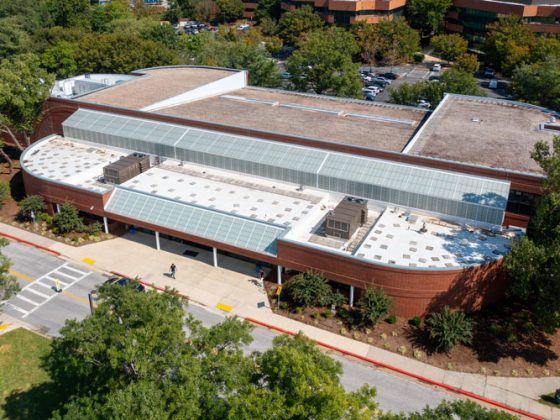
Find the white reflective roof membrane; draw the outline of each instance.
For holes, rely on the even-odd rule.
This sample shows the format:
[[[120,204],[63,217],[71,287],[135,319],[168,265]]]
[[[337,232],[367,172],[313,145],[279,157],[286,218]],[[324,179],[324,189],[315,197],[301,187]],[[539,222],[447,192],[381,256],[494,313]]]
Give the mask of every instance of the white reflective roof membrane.
[[[265,254],[276,255],[276,239],[285,232],[284,228],[212,210],[153,196],[148,194],[133,191],[120,187],[116,187],[105,209],[107,212],[171,229],[173,230]]]

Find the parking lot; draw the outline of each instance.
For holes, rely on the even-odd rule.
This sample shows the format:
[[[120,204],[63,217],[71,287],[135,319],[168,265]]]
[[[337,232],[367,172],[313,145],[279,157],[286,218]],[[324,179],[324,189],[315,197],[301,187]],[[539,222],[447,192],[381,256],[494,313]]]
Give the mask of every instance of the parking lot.
[[[390,81],[393,82],[383,90],[384,91],[377,95],[375,99],[376,102],[390,102],[390,88],[394,88],[406,82],[411,84],[425,80],[429,80],[430,78],[440,76],[445,69],[442,69],[442,72],[436,72],[430,71],[434,63],[423,63],[423,64],[388,67],[376,67],[362,66],[360,70],[371,71],[377,74],[392,73],[398,75],[398,79]],[[484,78],[478,74],[475,76],[486,96],[497,98],[510,99],[507,92],[509,82],[502,80],[498,80],[498,89],[489,89],[488,86],[489,79]]]

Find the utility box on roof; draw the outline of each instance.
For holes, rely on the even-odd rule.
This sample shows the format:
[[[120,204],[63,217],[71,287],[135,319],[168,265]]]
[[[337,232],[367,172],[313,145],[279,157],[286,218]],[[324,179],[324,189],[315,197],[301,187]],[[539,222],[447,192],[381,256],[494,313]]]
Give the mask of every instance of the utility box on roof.
[[[366,223],[368,215],[367,200],[348,196],[347,196],[337,205],[338,206],[327,215],[325,233],[330,236],[346,239],[350,239],[357,229],[361,226]]]
[[[150,168],[150,161],[149,156],[138,153],[134,153],[126,157],[122,157],[117,161],[110,164],[103,168],[104,179],[106,183],[120,184],[125,182]]]

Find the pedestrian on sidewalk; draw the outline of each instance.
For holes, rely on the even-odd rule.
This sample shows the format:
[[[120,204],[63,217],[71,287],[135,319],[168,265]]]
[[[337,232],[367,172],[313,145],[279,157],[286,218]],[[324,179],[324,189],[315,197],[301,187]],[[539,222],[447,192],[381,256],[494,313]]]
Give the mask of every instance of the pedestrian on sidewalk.
[[[173,279],[177,278],[176,277],[176,267],[174,263],[172,263],[170,267],[170,274]]]
[[[261,268],[259,272],[260,276],[260,280],[263,281],[265,274],[264,270]]]

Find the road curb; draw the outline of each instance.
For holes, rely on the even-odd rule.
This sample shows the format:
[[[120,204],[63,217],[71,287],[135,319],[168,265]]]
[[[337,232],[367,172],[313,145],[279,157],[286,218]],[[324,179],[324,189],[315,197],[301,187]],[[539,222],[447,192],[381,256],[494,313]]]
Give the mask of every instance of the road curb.
[[[61,253],[55,250],[53,250],[44,246],[40,245],[34,243],[12,235],[1,232],[0,231],[0,236],[2,236],[30,246],[35,247],[42,250],[53,254],[57,256],[61,256]]]
[[[355,358],[412,378],[431,385],[474,399],[513,413],[537,420],[544,420],[544,419],[531,413],[516,409],[501,403],[443,383],[412,373],[388,364],[383,363],[367,357],[359,355],[317,340],[311,340],[318,345],[337,352],[347,356]],[[255,319],[250,317],[245,317],[245,321],[292,336],[297,335],[295,333]]]

